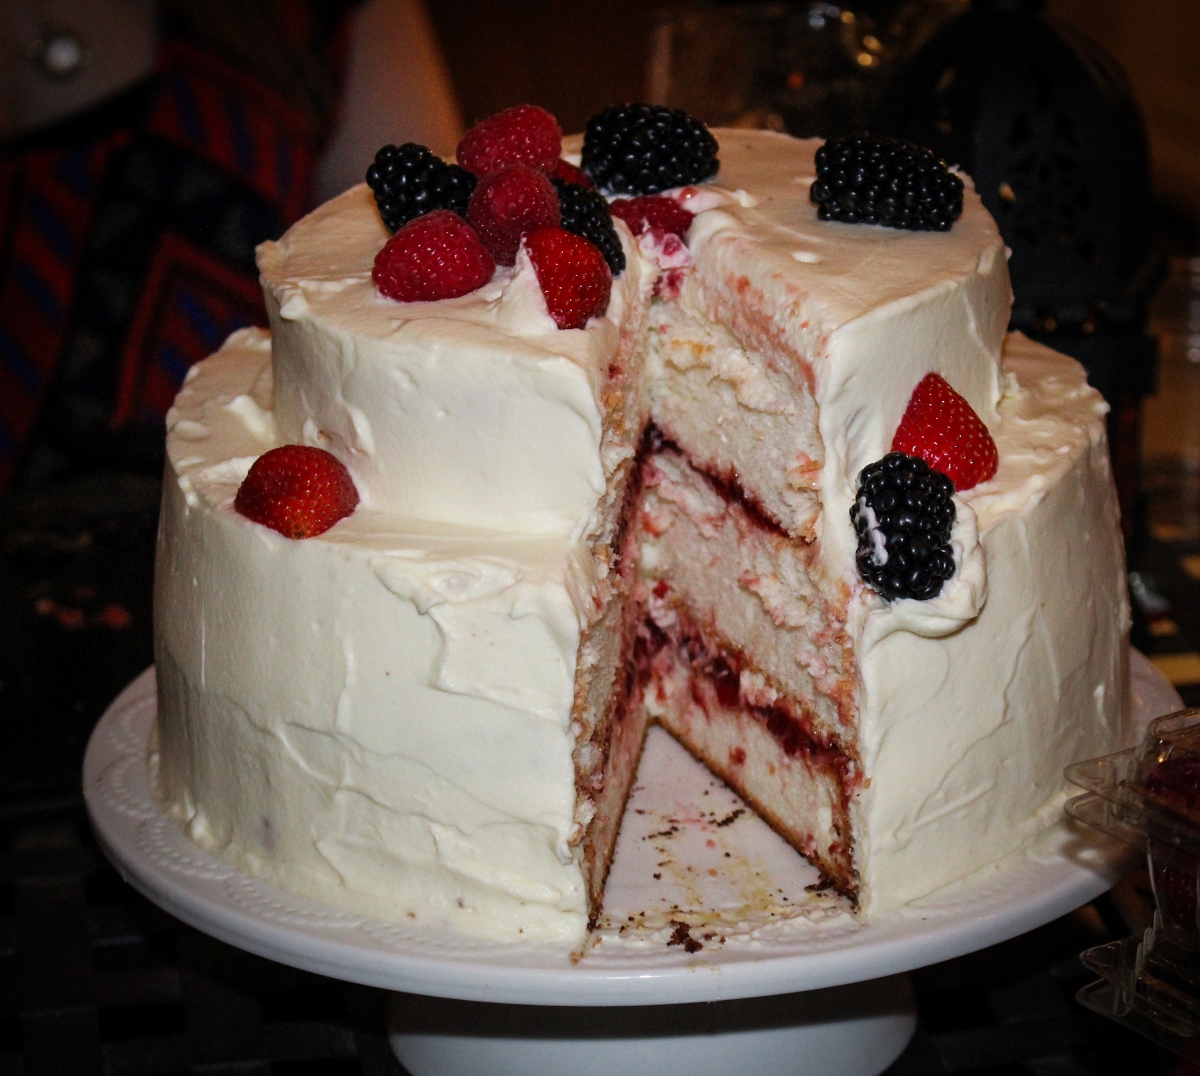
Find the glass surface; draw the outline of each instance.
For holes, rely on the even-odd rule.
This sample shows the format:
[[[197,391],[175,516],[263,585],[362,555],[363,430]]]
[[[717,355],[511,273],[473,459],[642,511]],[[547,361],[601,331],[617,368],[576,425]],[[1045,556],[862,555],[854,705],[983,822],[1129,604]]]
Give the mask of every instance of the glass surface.
[[[696,4],[664,13],[656,28],[648,81],[651,100],[686,110],[711,125],[774,129],[802,137],[827,137],[862,132],[892,73],[946,21],[967,8],[966,0],[897,0],[840,5],[826,2],[780,3]]]

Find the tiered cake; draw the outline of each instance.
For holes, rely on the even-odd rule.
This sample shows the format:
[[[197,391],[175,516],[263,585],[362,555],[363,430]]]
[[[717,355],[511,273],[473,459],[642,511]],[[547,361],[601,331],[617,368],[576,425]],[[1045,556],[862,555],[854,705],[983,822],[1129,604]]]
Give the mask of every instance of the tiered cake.
[[[272,331],[245,330],[191,372],[171,414],[156,593],[160,789],[192,837],[261,875],[340,907],[495,939],[581,942],[595,915],[648,720],[660,721],[825,874],[862,914],[892,908],[1002,858],[1060,813],[1065,764],[1123,746],[1127,739],[1126,594],[1101,402],[1075,362],[1005,331],[1010,301],[1004,246],[993,222],[969,188],[962,217],[949,232],[914,232],[820,220],[809,195],[817,144],[763,132],[721,131],[717,180],[673,194],[694,216],[685,247],[616,224],[626,259],[605,313],[578,330],[555,326],[526,253],[462,298],[402,304],[378,294],[370,270],[388,234],[365,186],[334,199],[259,251]],[[994,437],[1000,463],[994,477],[954,496],[953,576],[931,600],[885,600],[860,578],[852,516],[861,468],[886,455],[915,386],[936,372],[967,401]],[[321,446],[345,465],[361,498],[357,509],[319,537],[295,541],[240,516],[232,502],[253,461],[281,443]]]

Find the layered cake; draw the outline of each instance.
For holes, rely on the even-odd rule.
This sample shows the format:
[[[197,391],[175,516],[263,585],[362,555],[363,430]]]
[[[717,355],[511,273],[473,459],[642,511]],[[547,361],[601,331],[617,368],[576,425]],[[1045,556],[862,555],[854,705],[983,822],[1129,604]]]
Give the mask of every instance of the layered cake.
[[[479,182],[409,154],[442,202],[428,215],[397,221],[380,181],[336,197],[258,253],[272,330],[244,330],[190,373],[171,413],[156,587],[157,784],[195,841],[284,886],[358,912],[495,939],[581,943],[595,916],[648,722],[657,721],[736,790],[864,915],[894,908],[1005,856],[1060,815],[1064,765],[1123,746],[1129,738],[1124,574],[1100,400],[1075,362],[1005,330],[1011,301],[1003,242],[969,183],[957,212],[914,230],[830,218],[814,143],[765,132],[714,131],[720,171],[699,134],[664,180],[620,174],[622,130],[611,109],[558,159],[502,158],[514,143],[487,129],[459,153]],[[304,539],[246,508],[258,468],[289,444],[330,460],[349,492],[331,527]],[[473,286],[449,298],[388,297],[406,267],[393,251],[432,233],[444,247],[466,227],[474,233],[441,262]],[[578,208],[608,214],[575,165],[581,164],[611,197],[650,190],[658,199],[626,198],[581,262],[571,262]],[[896,486],[921,490],[939,531],[906,564]],[[929,398],[948,402],[974,441],[943,444],[919,419]],[[487,215],[486,197],[531,215],[520,230]],[[547,222],[544,189],[559,198]]]

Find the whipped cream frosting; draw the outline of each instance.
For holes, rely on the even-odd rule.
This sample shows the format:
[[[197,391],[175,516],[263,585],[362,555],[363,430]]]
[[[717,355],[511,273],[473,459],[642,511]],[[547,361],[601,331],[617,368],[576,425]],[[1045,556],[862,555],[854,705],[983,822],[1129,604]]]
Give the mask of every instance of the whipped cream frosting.
[[[569,721],[579,640],[597,586],[596,565],[586,546],[555,535],[496,535],[408,519],[363,506],[316,540],[293,541],[240,517],[231,503],[253,459],[280,441],[273,415],[270,336],[256,329],[236,333],[216,355],[193,368],[168,417],[168,467],[156,583],[156,657],[160,697],[160,784],[174,812],[199,844],[230,854],[256,873],[359,912],[496,939],[581,943],[587,922],[582,875],[567,846],[575,827],[575,789]]]
[[[1022,845],[1058,816],[1067,793],[1063,769],[1074,761],[1106,753],[1134,737],[1128,715],[1127,636],[1129,621],[1116,503],[1105,437],[1106,405],[1076,362],[1013,333],[1004,348],[1010,389],[1001,402],[996,438],[1001,463],[994,478],[955,498],[960,512],[952,541],[960,572],[932,602],[886,602],[860,587],[848,622],[861,672],[858,744],[870,782],[856,800],[861,902],[869,911],[887,910],[964,876]]]

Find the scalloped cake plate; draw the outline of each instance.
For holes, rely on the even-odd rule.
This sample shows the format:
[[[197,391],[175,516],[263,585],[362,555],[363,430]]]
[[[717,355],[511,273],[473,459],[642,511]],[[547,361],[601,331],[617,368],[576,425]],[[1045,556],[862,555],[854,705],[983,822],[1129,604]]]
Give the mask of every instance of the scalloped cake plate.
[[[84,793],[98,840],[128,882],[149,899],[197,929],[256,954],[325,975],[389,989],[446,998],[539,1005],[646,1005],[757,997],[855,983],[920,967],[997,943],[1063,915],[1107,890],[1132,862],[1127,848],[1063,819],[1008,859],[900,909],[859,921],[837,899],[818,890],[819,874],[661,729],[650,730],[606,891],[604,920],[584,958],[573,966],[562,949],[492,944],[345,913],[268,884],[195,845],[168,816],[151,791],[147,769],[148,743],[157,708],[152,668],[134,680],[111,705],[92,734],[84,763]],[[1177,693],[1148,660],[1134,650],[1131,665],[1136,712],[1140,722],[1181,707]]]

